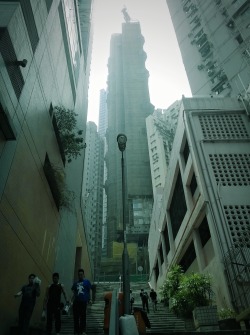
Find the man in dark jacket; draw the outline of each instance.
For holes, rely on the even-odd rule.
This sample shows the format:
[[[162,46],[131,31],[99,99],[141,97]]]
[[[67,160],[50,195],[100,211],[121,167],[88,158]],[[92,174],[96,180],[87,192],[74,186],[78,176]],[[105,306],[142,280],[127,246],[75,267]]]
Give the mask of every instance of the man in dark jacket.
[[[61,294],[63,294],[65,299],[66,303],[68,303],[66,295],[63,284],[59,283],[59,273],[53,273],[52,277],[53,283],[47,288],[44,301],[44,310],[47,310],[47,331],[48,335],[52,334],[53,320],[54,318],[55,322],[55,326],[56,334],[60,334],[59,333],[61,329]]]
[[[155,289],[151,289],[150,296],[154,312],[155,311],[157,310],[157,293],[153,290]]]
[[[148,293],[143,290],[145,289],[141,289],[140,295],[142,303],[143,310],[145,311],[146,308],[147,310],[148,314],[149,313],[149,309],[148,302],[149,298]]]
[[[19,309],[19,335],[27,335],[30,321],[35,306],[36,300],[36,296],[37,298],[40,294],[40,288],[41,280],[34,274],[30,274],[28,278],[29,282],[27,285],[22,286],[21,290],[16,294],[15,293],[15,297],[19,297],[21,296],[22,298]]]

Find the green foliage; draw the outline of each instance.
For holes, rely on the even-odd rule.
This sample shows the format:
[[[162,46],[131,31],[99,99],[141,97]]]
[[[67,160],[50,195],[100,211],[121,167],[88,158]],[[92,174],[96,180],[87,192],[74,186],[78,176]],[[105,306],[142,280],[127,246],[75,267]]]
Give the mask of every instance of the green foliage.
[[[211,278],[209,275],[198,273],[184,274],[180,266],[176,265],[172,267],[168,273],[165,281],[161,289],[161,293],[164,298],[168,297],[170,299],[171,303],[170,309],[176,314],[181,316],[188,317],[192,317],[192,312],[196,307],[209,305],[210,301],[211,289]]]
[[[233,309],[227,308],[222,308],[218,311],[218,315],[220,320],[229,319],[235,318],[237,314],[236,313]]]
[[[65,156],[67,157],[67,162],[71,162],[73,158],[76,159],[78,155],[80,155],[81,150],[85,147],[83,138],[81,136],[84,131],[77,129],[77,119],[76,121],[77,114],[73,110],[67,109],[61,106],[56,106],[54,109],[54,113],[62,144]]]
[[[159,291],[164,300],[168,300],[169,298],[173,297],[178,290],[181,278],[183,275],[183,271],[180,265],[174,265],[172,266],[171,266],[167,274],[166,280],[164,282],[162,286]]]

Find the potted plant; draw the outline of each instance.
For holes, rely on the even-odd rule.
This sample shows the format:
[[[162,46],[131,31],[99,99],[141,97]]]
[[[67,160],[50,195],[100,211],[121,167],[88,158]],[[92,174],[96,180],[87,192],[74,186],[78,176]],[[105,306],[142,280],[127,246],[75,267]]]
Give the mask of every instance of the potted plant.
[[[67,109],[62,106],[56,106],[53,111],[53,123],[55,130],[60,151],[62,155],[63,161],[64,161],[66,155],[67,162],[71,162],[73,158],[75,159],[81,154],[81,150],[86,147],[86,143],[82,143],[84,142],[82,135],[83,131],[77,128],[77,118],[76,120],[77,114],[73,110]]]
[[[164,302],[168,302],[170,308],[171,310],[171,301],[177,292],[179,287],[181,278],[183,274],[183,271],[180,265],[174,265],[173,266],[172,265],[167,273],[167,275],[166,279],[161,287],[159,292]]]
[[[218,320],[220,330],[234,330],[241,329],[239,322],[237,322],[236,317],[237,314],[236,313],[233,309],[229,308],[221,308],[218,312],[219,322]]]
[[[208,327],[211,323],[215,330],[218,326],[217,307],[211,305],[212,281],[211,276],[200,273],[184,274],[180,267],[175,269],[179,271],[168,273],[162,289],[165,294],[168,293],[171,304],[170,305],[170,310],[174,312],[176,315],[185,319],[189,319],[193,318],[195,328]],[[174,278],[171,277],[175,274]]]
[[[160,293],[164,301],[168,306],[170,311],[171,311],[176,315],[184,320],[185,324],[185,329],[189,331],[194,330],[194,324],[192,316],[192,313],[187,311],[186,306],[186,299],[180,293],[179,289],[182,281],[184,277],[184,273],[182,267],[179,265],[172,265],[169,269],[165,281],[160,289]]]

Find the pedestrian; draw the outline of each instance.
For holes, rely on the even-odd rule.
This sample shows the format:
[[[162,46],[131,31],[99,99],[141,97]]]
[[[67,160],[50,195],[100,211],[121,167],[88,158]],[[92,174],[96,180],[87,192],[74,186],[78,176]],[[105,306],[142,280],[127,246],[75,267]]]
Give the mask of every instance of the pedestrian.
[[[157,309],[157,293],[153,290],[155,289],[151,289],[150,296],[152,304],[153,310],[154,311],[158,310]]]
[[[22,297],[22,299],[19,308],[19,335],[27,335],[28,333],[30,320],[35,306],[36,300],[36,296],[37,298],[40,294],[40,290],[41,280],[34,274],[30,274],[28,277],[28,284],[22,286],[21,290],[13,296],[16,297]]]
[[[148,302],[149,298],[148,293],[143,290],[145,289],[141,289],[140,295],[142,303],[143,310],[145,311],[146,308],[147,310],[148,314],[149,313],[149,309]]]
[[[44,301],[44,312],[46,309],[47,315],[47,324],[46,328],[49,335],[52,333],[53,323],[53,319],[55,322],[55,330],[57,335],[59,335],[61,328],[61,295],[63,294],[64,297],[67,305],[69,303],[67,299],[63,284],[59,283],[59,273],[53,273],[52,277],[52,281],[53,281],[51,285],[47,287],[45,296]]]
[[[75,282],[72,287],[73,295],[72,299],[73,303],[73,307],[74,327],[74,334],[80,335],[78,334],[86,335],[86,314],[88,302],[90,301],[90,289],[92,288],[91,284],[89,280],[85,278],[84,271],[83,269],[79,269],[78,272],[78,281]]]

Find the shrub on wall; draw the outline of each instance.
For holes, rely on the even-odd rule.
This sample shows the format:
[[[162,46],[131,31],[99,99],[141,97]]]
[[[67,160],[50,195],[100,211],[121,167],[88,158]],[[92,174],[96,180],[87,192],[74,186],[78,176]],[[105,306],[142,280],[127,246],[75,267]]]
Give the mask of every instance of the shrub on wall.
[[[67,109],[62,106],[56,106],[54,109],[54,116],[56,120],[56,124],[59,132],[60,140],[63,150],[68,162],[70,162],[75,159],[81,154],[81,150],[86,147],[86,145],[82,136],[83,131],[77,128],[77,118],[76,120],[77,114],[73,110]]]

